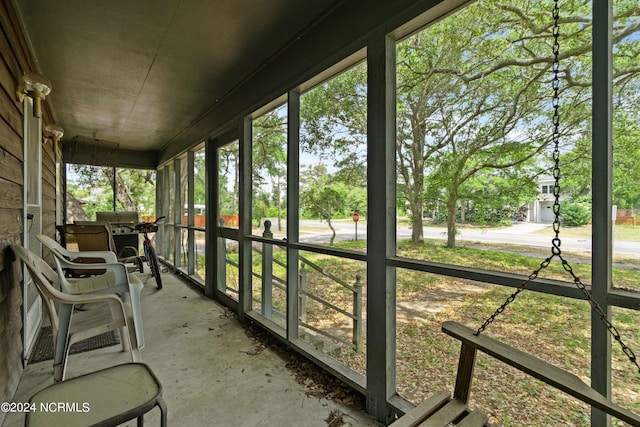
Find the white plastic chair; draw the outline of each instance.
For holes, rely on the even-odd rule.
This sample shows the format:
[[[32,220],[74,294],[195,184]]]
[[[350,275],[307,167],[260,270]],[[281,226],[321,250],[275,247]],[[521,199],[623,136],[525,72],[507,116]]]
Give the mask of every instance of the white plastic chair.
[[[54,381],[61,381],[65,379],[66,369],[70,347],[73,343],[111,331],[119,330],[123,351],[130,351],[133,362],[141,362],[140,354],[135,333],[131,329],[133,318],[130,307],[126,304],[115,294],[95,295],[72,295],[58,291],[52,284],[58,284],[59,275],[43,260],[32,252],[18,245],[11,245],[12,250],[28,269],[29,274],[41,296],[53,329],[54,343]],[[77,305],[89,306],[89,310],[81,311],[74,310]]]
[[[129,274],[125,265],[116,261],[116,255],[110,251],[98,251],[72,252],[67,250],[47,235],[37,235],[38,239],[54,256],[62,292],[75,295],[84,294],[106,294],[113,293],[120,294],[125,302],[130,302],[132,311],[138,347],[143,348],[145,344],[142,321],[141,306],[141,293],[144,285],[141,279],[135,274]],[[78,278],[66,278],[64,269],[71,269],[75,271],[85,270],[94,272],[102,270],[104,274]],[[94,258],[103,259],[106,263],[80,263],[69,261],[77,258]]]

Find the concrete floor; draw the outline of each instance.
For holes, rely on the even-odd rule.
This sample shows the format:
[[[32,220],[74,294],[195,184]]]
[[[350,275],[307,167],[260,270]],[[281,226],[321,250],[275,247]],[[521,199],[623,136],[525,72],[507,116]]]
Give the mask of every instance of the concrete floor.
[[[234,317],[227,315],[221,305],[203,296],[202,292],[170,274],[163,274],[163,290],[158,290],[149,282],[143,292],[143,310],[146,346],[142,351],[142,360],[149,365],[162,382],[170,426],[303,426],[307,427],[380,426],[363,411],[331,400],[308,396],[304,386],[297,382],[293,374],[286,366],[286,358],[279,349],[268,348],[256,352],[256,343]],[[129,354],[121,352],[119,345],[70,356],[68,362],[67,379],[130,360]],[[53,383],[52,360],[27,365],[13,402],[26,402],[33,393]],[[2,426],[11,427],[24,425],[24,414],[8,413]],[[155,408],[145,416],[146,425],[159,425],[159,410]],[[339,411],[344,422],[329,422],[332,411]],[[124,425],[136,425],[134,421]]]

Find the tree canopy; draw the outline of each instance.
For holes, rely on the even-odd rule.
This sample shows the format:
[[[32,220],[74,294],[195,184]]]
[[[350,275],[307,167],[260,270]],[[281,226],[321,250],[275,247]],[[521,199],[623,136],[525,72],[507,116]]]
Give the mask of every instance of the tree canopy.
[[[135,211],[142,215],[155,215],[155,183],[156,175],[154,170],[130,169],[116,168],[104,166],[78,165],[68,165],[67,190],[71,195],[68,199],[68,204],[74,203],[77,207],[68,207],[71,211],[80,213],[77,208],[80,204],[87,217],[83,218],[67,218],[68,220],[79,219],[95,219],[95,213],[101,211],[114,211],[114,194],[116,210],[129,211]]]
[[[422,212],[425,205],[447,210],[448,246],[455,247],[456,219],[462,202],[490,204],[494,210],[510,206],[515,210],[535,196],[535,178],[551,168],[548,146],[552,139],[551,102],[552,93],[553,35],[552,2],[508,1],[489,0],[475,3],[434,24],[397,45],[397,122],[396,145],[398,180],[412,215],[413,241],[422,241]],[[364,135],[366,123],[365,92],[366,74],[362,67],[357,67],[330,80],[314,90],[312,96],[302,98],[302,117],[307,126],[307,146],[327,154],[339,151],[350,154],[362,152],[357,135]],[[568,1],[562,4],[559,42],[561,114],[560,136],[563,150],[569,150],[589,134],[591,91],[591,31],[590,2]],[[616,4],[616,22],[613,38],[619,56],[614,67],[614,84],[630,86],[638,74],[638,44],[632,35],[638,32],[640,8],[637,2],[625,1]],[[478,184],[488,186],[487,191],[477,191]],[[343,130],[349,130],[350,139],[341,137]],[[345,156],[363,162],[363,157]]]

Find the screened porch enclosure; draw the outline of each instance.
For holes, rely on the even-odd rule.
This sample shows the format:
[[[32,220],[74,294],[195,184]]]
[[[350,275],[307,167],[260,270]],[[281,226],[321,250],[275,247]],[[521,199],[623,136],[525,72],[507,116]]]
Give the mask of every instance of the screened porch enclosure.
[[[64,152],[67,198],[73,197],[82,211],[68,210],[65,221],[92,220],[96,211],[136,210],[143,219],[163,218],[152,240],[166,272],[183,277],[205,295],[233,311],[242,323],[256,325],[362,394],[371,418],[388,426],[438,391],[454,391],[460,342],[441,332],[442,323],[455,321],[474,329],[487,325],[485,334],[538,357],[577,377],[612,402],[640,414],[640,378],[634,356],[640,352],[640,233],[634,213],[640,206],[640,179],[637,175],[640,92],[640,5],[619,0],[581,3],[560,1],[559,30],[553,20],[555,1],[419,1],[408,6],[376,6],[381,16],[393,11],[388,19],[370,17],[359,2],[342,2],[298,36],[305,45],[292,44],[258,67],[156,148],[123,160],[129,152],[92,150],[72,140]],[[478,355],[469,404],[500,425],[623,425],[578,399],[564,396],[532,377]],[[352,29],[341,14],[365,17],[365,28]],[[616,222],[616,210],[629,213],[628,220]],[[330,38],[334,22],[340,37]]]
[[[446,44],[450,24],[491,9],[491,2],[478,2],[407,38],[393,40],[381,36],[334,67],[329,78],[322,74],[247,115],[235,128],[204,142],[208,188],[206,204],[216,209],[203,230],[205,236],[207,280],[195,279],[207,295],[225,302],[242,317],[256,322],[367,396],[371,415],[387,421],[425,399],[435,390],[452,390],[456,371],[457,343],[439,332],[440,323],[452,319],[476,328],[553,252],[553,227],[548,223],[544,243],[528,243],[531,236],[509,213],[507,225],[523,246],[515,249],[477,244],[465,239],[464,222],[473,222],[472,215],[499,215],[498,209],[480,203],[491,196],[489,184],[466,205],[467,220],[458,218],[462,232],[447,227],[447,204],[429,205],[429,193],[424,197],[418,223],[396,200],[407,196],[413,175],[403,171],[409,155],[395,144],[416,114],[406,70],[417,67],[409,63],[433,37]],[[527,284],[528,289],[487,332],[560,366],[598,387],[606,387],[615,402],[637,412],[637,383],[623,351],[612,342],[607,330],[560,262]],[[549,106],[553,91],[549,80],[534,69],[540,79],[516,96],[528,98],[523,109],[507,90],[501,95],[517,113],[517,118],[503,118],[507,107],[496,103],[494,113],[459,120],[471,122],[465,138],[474,138],[472,125],[497,141],[480,147],[489,157],[512,148],[499,142],[504,138],[533,154],[504,154],[512,164],[500,168],[499,173],[479,175],[478,179],[495,185],[510,174],[522,191],[510,193],[523,205],[535,195],[536,183],[526,172],[550,167],[552,140]],[[603,414],[571,398],[563,398],[531,379],[511,371],[492,380],[496,367],[490,364],[482,369],[476,384],[484,395],[472,398],[476,407],[488,408],[495,419],[516,419],[520,425],[540,425],[553,420],[579,424],[590,418],[595,426]],[[612,222],[607,190],[592,187],[591,252],[579,254],[576,270],[593,292],[593,299],[607,308],[605,316],[627,333],[626,342],[633,346],[639,337],[632,331],[638,290],[636,275],[613,271],[617,278],[597,281],[611,263],[606,253],[625,258],[622,252],[611,251],[613,227],[597,227]],[[160,167],[159,204],[168,217],[188,200],[195,200],[190,191],[191,174],[183,171],[193,152]],[[182,260],[174,266],[185,274],[192,253],[182,257],[176,238],[186,227],[175,222],[162,225],[162,254],[166,260]],[[535,395],[539,414],[516,415],[502,407],[516,382],[518,393]],[[611,118],[593,105],[582,119],[562,127],[562,137],[572,142],[585,123],[611,125]],[[416,223],[427,234],[432,218],[421,211],[444,213],[443,233],[414,239]],[[479,106],[458,106],[447,92],[437,102],[471,116]],[[562,93],[561,109],[592,95],[588,92]],[[435,163],[424,170],[430,185],[443,178]],[[593,180],[612,181],[605,167],[593,167]],[[493,91],[478,103],[494,102],[496,82],[487,77],[485,85]],[[507,260],[496,253],[516,252],[527,246],[527,255]],[[445,250],[451,233],[458,236],[456,252]],[[436,146],[441,154],[447,146],[435,144],[435,130],[423,150]],[[453,160],[440,154],[434,161],[454,165]],[[486,89],[480,84],[466,88],[468,94]],[[430,120],[445,120],[435,106]],[[593,85],[593,97],[603,96],[601,86]],[[599,144],[595,131],[593,141],[594,163]],[[510,126],[515,130],[506,135],[497,130]],[[497,79],[513,78],[514,69]],[[333,204],[330,213],[321,203]],[[608,282],[606,292],[597,288]],[[353,222],[354,211],[362,218]]]

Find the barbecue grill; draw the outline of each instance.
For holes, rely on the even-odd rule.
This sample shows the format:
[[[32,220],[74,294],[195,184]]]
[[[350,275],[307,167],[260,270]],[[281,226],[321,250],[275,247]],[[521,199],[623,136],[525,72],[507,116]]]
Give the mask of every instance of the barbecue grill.
[[[96,220],[99,222],[106,222],[110,223],[113,237],[117,252],[119,253],[125,247],[130,247],[139,248],[139,232],[133,228],[139,221],[139,217],[137,212],[125,211],[120,211],[116,212],[96,212]]]

